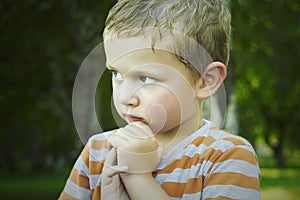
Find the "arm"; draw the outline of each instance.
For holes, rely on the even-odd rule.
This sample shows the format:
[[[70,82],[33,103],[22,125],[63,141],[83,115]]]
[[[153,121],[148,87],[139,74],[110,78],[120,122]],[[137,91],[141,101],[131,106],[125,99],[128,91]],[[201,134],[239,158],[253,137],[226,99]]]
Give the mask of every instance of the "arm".
[[[170,198],[166,192],[160,187],[155,180],[152,175],[152,173],[130,173],[128,174],[122,174],[121,177],[124,184],[128,193],[132,200],[141,200],[139,199],[147,200],[151,200],[156,199],[165,200],[170,199]]]
[[[107,146],[107,140],[105,134],[99,134],[91,137],[78,158],[67,181],[63,191],[59,198],[61,200],[92,199],[100,197],[101,188],[99,184],[101,176],[103,169],[104,159],[106,158],[107,150],[106,152]],[[91,175],[93,175],[94,180],[90,180]]]
[[[108,154],[104,163],[103,172],[102,170],[101,189],[101,199],[106,200],[104,199],[108,199],[129,200],[130,199],[120,179],[119,174],[123,173],[129,169],[125,166],[115,166],[117,158],[116,149],[112,148]]]
[[[220,151],[216,151],[215,154],[220,154],[211,167],[211,169],[208,174],[204,181],[203,189],[202,194],[203,199],[208,198],[220,198],[239,199],[256,200],[260,199],[259,184],[259,180],[260,172],[257,161],[257,158],[251,146],[241,145],[228,150],[224,153],[220,153]]]
[[[128,166],[129,172],[125,174],[121,174],[121,178],[128,193],[131,199],[141,199],[145,200],[150,199],[170,199],[166,192],[158,185],[152,175],[152,172],[160,161],[162,155],[161,150],[158,143],[149,127],[139,124],[130,124],[121,129],[109,139],[109,142],[116,148],[118,153],[117,160],[119,165],[124,166]]]
[[[87,146],[83,149],[83,150],[81,154],[78,158],[73,168],[67,181],[64,189],[60,195],[59,200],[86,199],[90,199],[91,194],[90,189],[88,173],[89,156],[89,152],[90,152]]]

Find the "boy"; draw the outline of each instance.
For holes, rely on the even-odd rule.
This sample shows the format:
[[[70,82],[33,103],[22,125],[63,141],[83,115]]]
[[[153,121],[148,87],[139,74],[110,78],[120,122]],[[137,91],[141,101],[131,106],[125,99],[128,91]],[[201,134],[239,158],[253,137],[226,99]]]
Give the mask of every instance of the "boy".
[[[220,0],[120,0],[111,10],[107,19],[104,33],[107,68],[112,71],[113,97],[115,106],[120,116],[127,121],[128,125],[115,131],[107,132],[92,136],[77,161],[59,199],[248,199],[260,199],[259,186],[259,168],[254,150],[246,140],[217,129],[213,123],[202,118],[202,111],[203,101],[213,95],[219,88],[226,76],[226,67],[229,57],[230,13]]]

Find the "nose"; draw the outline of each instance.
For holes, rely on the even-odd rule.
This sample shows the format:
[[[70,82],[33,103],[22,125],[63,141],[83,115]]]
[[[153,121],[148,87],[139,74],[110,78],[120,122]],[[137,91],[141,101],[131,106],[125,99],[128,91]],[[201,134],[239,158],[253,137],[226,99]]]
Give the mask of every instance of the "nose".
[[[130,94],[130,92],[128,91],[124,91],[120,93],[118,99],[119,103],[121,103],[123,105],[128,106],[132,106],[134,107],[139,105],[139,98],[134,94]]]
[[[128,98],[130,99],[126,102],[125,100],[124,103],[130,106],[134,106],[135,107],[139,105],[139,100],[137,96],[136,95],[132,95],[132,96]]]
[[[139,105],[140,101],[137,94],[136,93],[136,88],[132,86],[134,85],[124,83],[126,84],[124,84],[118,88],[115,88],[114,93],[115,93],[114,95],[119,104],[121,104],[127,106],[132,106],[134,107]]]

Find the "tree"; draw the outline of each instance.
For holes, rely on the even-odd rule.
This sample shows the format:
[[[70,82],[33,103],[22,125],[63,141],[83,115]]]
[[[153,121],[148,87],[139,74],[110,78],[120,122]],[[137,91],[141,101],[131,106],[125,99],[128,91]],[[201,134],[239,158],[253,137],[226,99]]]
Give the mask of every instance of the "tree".
[[[300,138],[297,133],[297,124],[300,118],[299,109],[300,82],[298,77],[300,70],[297,64],[299,60],[300,48],[298,44],[300,40],[300,28],[299,24],[300,10],[300,4],[297,0],[279,1],[262,0],[246,1],[231,1],[233,21],[233,66],[236,79],[236,89],[238,100],[241,132],[246,137],[253,141],[255,137],[263,137],[265,141],[273,150],[276,161],[278,166],[284,166],[284,148],[291,147],[296,148],[300,147]]]
[[[57,167],[60,160],[73,160],[77,153],[70,155],[71,150],[78,149],[79,144],[72,118],[72,89],[77,71],[85,55],[101,41],[101,33],[103,29],[105,17],[109,9],[115,1],[104,0],[100,1],[57,1],[51,0],[43,2],[32,0],[26,0],[18,3],[7,0],[0,2],[0,41],[1,45],[0,54],[1,94],[0,99],[1,109],[0,132],[1,137],[0,146],[0,169],[7,169],[14,170],[24,167],[24,163],[29,163],[30,168],[41,170],[49,168],[53,169]]]

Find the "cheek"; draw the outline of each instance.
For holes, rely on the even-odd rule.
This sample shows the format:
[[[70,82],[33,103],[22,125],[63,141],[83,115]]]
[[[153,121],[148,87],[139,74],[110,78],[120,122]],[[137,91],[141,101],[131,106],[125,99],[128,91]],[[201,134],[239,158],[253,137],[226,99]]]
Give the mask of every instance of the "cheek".
[[[114,87],[113,91],[112,96],[113,103],[115,107],[117,112],[120,114],[121,108],[120,109],[120,104],[118,100],[118,96],[119,94],[115,89]]]
[[[169,92],[161,92],[161,93],[154,95],[152,95],[150,99],[148,96],[147,101],[145,106],[146,108],[147,116],[149,116],[150,124],[151,129],[155,132],[159,132],[161,130],[166,129],[170,129],[178,125],[181,119],[181,108],[179,103],[178,100],[175,95]]]

